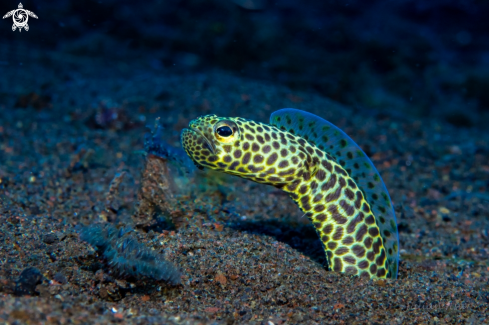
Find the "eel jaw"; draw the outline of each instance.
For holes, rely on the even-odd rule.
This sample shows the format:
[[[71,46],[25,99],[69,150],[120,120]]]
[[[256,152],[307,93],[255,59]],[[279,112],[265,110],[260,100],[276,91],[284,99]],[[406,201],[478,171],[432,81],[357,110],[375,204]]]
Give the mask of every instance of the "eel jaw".
[[[216,153],[216,149],[214,145],[200,130],[196,128],[190,127],[189,130],[193,132],[197,133],[197,135],[201,137],[204,141],[213,155],[217,154]]]
[[[217,150],[216,149],[214,145],[209,140],[199,129],[189,126],[189,128],[186,128],[182,130],[182,134],[185,132],[192,134],[192,137],[194,137],[197,139],[201,138],[203,142],[203,147],[207,148],[210,152],[214,155]],[[203,170],[205,166],[203,166],[197,162],[187,149],[185,147],[185,150],[190,158],[194,164],[199,170]]]

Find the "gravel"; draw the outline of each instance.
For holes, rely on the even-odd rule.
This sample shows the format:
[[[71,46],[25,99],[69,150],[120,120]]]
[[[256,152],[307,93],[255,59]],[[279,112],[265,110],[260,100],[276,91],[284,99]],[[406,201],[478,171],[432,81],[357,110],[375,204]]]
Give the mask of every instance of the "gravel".
[[[412,118],[398,114],[350,108],[313,94],[292,91],[284,86],[250,80],[216,70],[194,73],[150,70],[145,62],[105,64],[80,60],[58,61],[53,61],[21,67],[2,66],[0,117],[0,322],[8,324],[101,324],[121,322],[131,324],[228,324],[239,323],[262,324],[346,324],[375,323],[384,324],[479,323],[488,322],[489,170],[489,132],[458,128],[436,120]],[[141,199],[155,196],[138,195],[150,181],[144,168],[152,166],[144,152],[144,135],[156,117],[160,117],[163,138],[170,146],[179,147],[179,132],[194,117],[208,113],[267,121],[270,113],[284,107],[294,107],[315,113],[338,125],[363,147],[380,171],[395,205],[400,231],[401,260],[398,280],[367,280],[327,271],[321,246],[313,227],[288,197],[274,188],[206,170],[188,172],[168,161],[168,174],[160,178],[172,182],[160,196],[171,191],[172,205],[159,210],[155,200],[145,202],[148,213],[141,212]],[[181,284],[176,286],[146,278],[122,277],[115,273],[95,248],[79,240],[78,233],[82,225],[111,223],[116,227],[135,226],[133,235],[139,243],[175,264],[181,272]],[[110,184],[122,172],[126,177],[117,178],[117,191]]]

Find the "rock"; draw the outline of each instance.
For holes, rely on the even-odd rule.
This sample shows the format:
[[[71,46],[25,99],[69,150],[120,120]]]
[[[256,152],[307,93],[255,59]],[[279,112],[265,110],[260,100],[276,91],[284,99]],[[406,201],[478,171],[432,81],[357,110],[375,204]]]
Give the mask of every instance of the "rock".
[[[52,244],[58,241],[57,235],[53,233],[49,233],[43,236],[43,242],[47,244]]]
[[[19,278],[16,282],[14,293],[17,295],[32,295],[36,294],[36,285],[41,284],[44,277],[38,269],[33,267],[29,267],[31,268],[24,269],[20,275]]]

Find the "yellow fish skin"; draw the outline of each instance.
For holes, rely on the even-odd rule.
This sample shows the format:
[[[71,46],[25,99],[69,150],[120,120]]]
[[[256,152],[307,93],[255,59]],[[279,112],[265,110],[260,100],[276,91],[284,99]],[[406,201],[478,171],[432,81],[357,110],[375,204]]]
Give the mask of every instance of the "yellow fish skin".
[[[238,117],[219,117],[215,115],[205,115],[191,121],[188,128],[181,131],[182,146],[196,165],[224,172],[260,183],[274,186],[288,193],[313,223],[322,242],[330,270],[370,278],[397,278],[398,260],[398,236],[394,213],[384,185],[373,165],[360,148],[345,134],[330,123],[309,113],[293,109],[283,109],[272,114],[270,125]],[[333,155],[335,144],[340,149]],[[341,160],[342,154],[348,161]],[[376,210],[372,209],[371,204],[375,204]],[[377,218],[374,211],[380,211]]]

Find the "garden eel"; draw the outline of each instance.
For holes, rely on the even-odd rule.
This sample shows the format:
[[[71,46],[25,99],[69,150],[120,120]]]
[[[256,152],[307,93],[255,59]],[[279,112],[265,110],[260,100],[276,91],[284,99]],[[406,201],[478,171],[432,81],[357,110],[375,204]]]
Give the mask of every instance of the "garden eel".
[[[395,213],[387,190],[378,172],[368,157],[353,140],[340,129],[324,119],[307,112],[290,108],[276,111],[271,116],[269,125],[238,117],[219,117],[215,115],[201,116],[191,121],[188,128],[182,130],[181,137],[183,148],[198,167],[206,167],[279,188],[288,193],[313,223],[325,250],[328,265],[331,270],[371,278],[397,278],[399,257],[399,243]]]

